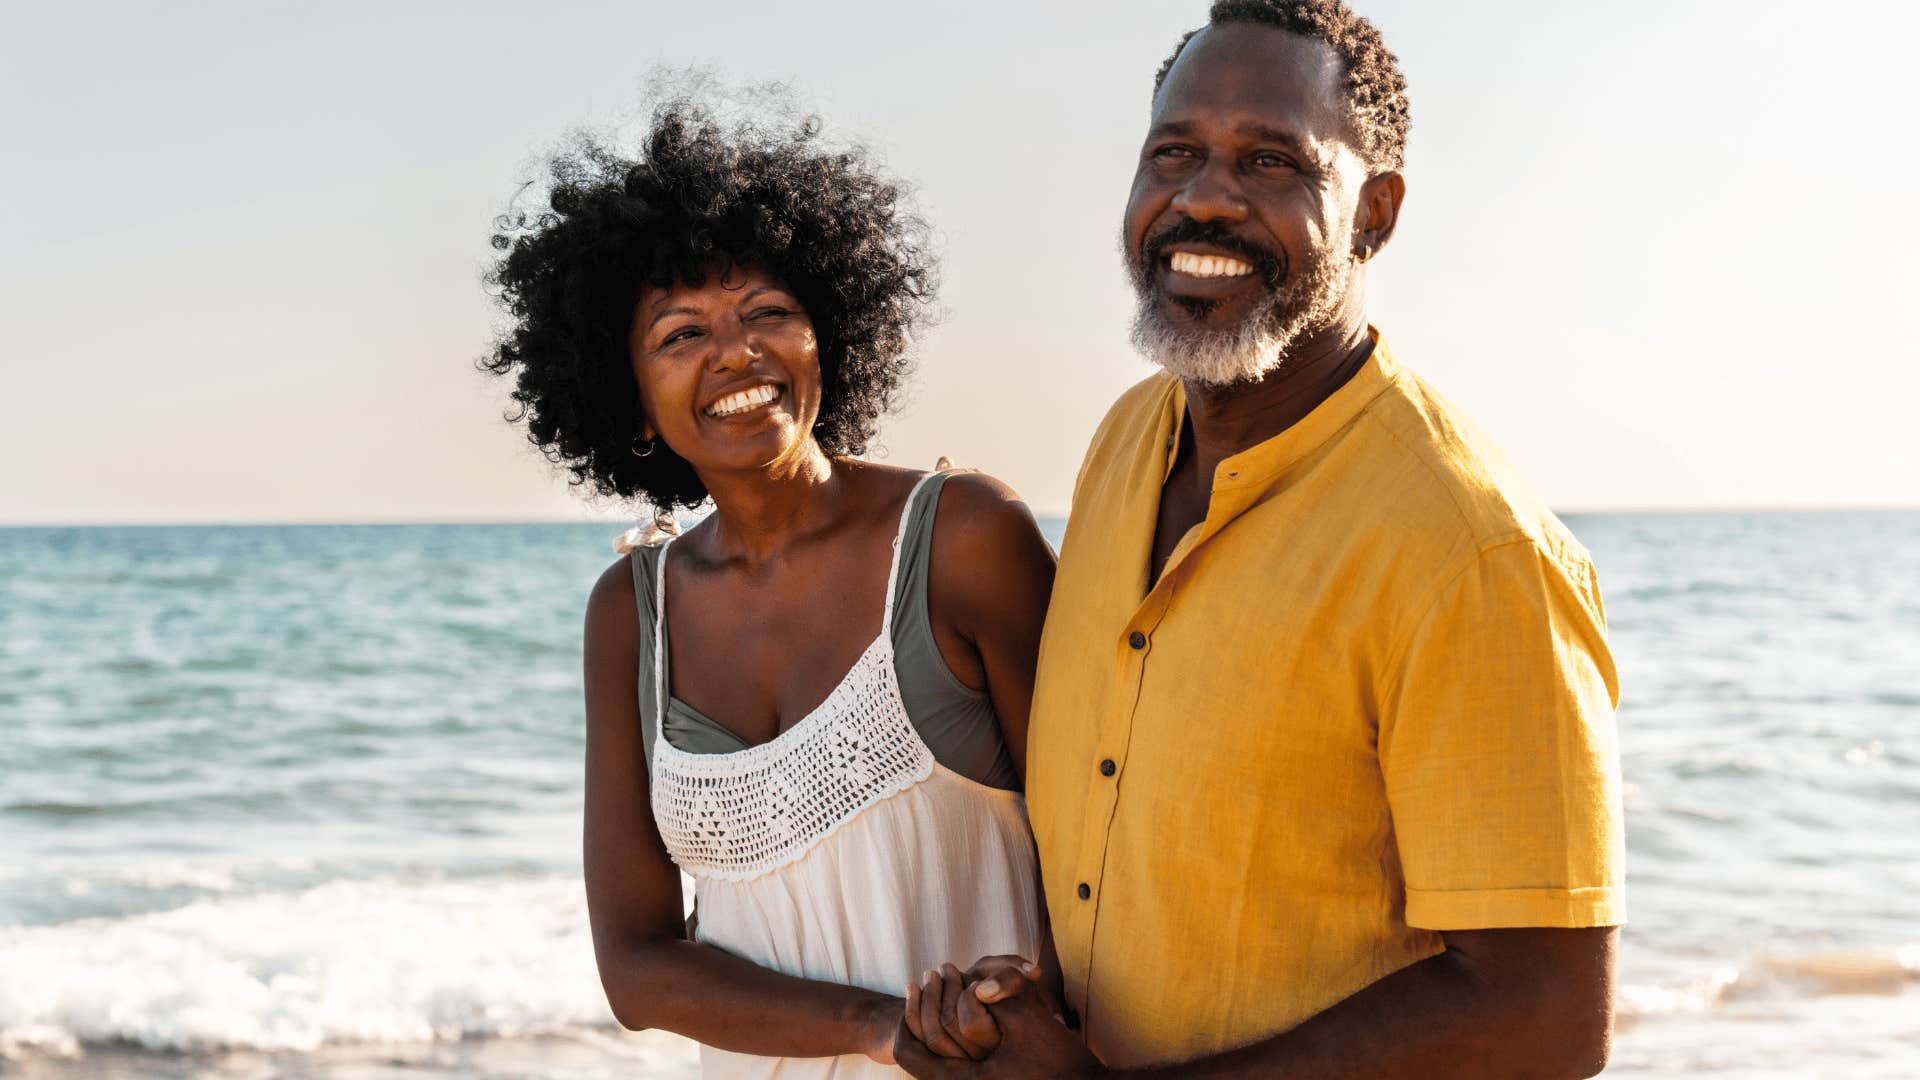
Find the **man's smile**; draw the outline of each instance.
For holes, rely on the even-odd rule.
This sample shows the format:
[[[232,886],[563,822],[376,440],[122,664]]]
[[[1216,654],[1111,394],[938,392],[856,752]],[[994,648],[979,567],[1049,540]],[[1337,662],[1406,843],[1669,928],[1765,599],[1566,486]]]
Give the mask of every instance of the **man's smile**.
[[[1143,259],[1154,289],[1165,300],[1191,318],[1193,302],[1203,302],[1210,310],[1223,302],[1241,301],[1255,306],[1276,290],[1284,273],[1285,259],[1270,253],[1262,246],[1232,234],[1218,223],[1205,223],[1186,219],[1167,228],[1144,243]]]
[[[1251,264],[1231,256],[1209,255],[1178,251],[1171,254],[1168,261],[1169,268],[1174,272],[1187,276],[1202,278],[1235,277],[1251,275],[1255,269]]]
[[[1206,301],[1211,305],[1245,296],[1248,303],[1259,303],[1259,297],[1270,294],[1271,289],[1259,265],[1249,258],[1212,246],[1187,243],[1179,243],[1158,248],[1152,256],[1156,283],[1162,296],[1175,302],[1175,306],[1192,315],[1180,301]]]

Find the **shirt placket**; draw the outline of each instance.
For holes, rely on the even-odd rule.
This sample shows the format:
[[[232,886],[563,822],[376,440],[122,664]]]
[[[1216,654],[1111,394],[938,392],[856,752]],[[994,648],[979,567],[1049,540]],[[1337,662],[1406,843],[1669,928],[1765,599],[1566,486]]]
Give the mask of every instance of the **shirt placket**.
[[[1089,785],[1080,850],[1082,858],[1075,872],[1072,930],[1081,947],[1082,969],[1069,984],[1091,987],[1100,911],[1114,824],[1127,767],[1135,721],[1145,694],[1145,676],[1153,653],[1154,639],[1183,581],[1195,571],[1195,558],[1202,547],[1259,499],[1243,482],[1242,469],[1224,467],[1216,477],[1207,516],[1189,542],[1177,547],[1161,577],[1124,626],[1114,645],[1114,692],[1109,698],[1114,704],[1101,723],[1091,757]],[[1080,1005],[1083,1028],[1090,1023],[1090,991]]]
[[[1089,766],[1089,786],[1080,849],[1082,856],[1075,873],[1072,930],[1083,946],[1079,951],[1083,966],[1073,984],[1086,987],[1091,976],[1107,857],[1112,838],[1112,828],[1127,765],[1132,732],[1153,647],[1152,637],[1166,611],[1172,592],[1156,591],[1137,609],[1115,641],[1113,659],[1114,705],[1101,722]],[[1083,1024],[1087,1023],[1088,1002],[1080,1002]]]

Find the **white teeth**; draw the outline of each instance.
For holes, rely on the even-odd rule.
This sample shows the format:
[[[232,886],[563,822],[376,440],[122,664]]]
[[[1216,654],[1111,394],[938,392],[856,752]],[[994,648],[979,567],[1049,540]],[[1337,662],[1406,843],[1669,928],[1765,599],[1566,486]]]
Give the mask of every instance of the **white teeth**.
[[[1252,264],[1229,257],[1177,252],[1171,255],[1170,265],[1173,270],[1193,277],[1230,277],[1247,275],[1253,272]]]
[[[777,387],[768,385],[741,391],[727,396],[707,408],[708,416],[723,417],[744,411],[775,400],[780,392]]]

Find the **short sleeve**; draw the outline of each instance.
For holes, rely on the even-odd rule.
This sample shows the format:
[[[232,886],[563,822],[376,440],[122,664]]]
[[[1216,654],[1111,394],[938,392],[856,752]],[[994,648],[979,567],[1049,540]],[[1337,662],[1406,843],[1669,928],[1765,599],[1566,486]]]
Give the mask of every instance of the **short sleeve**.
[[[1405,920],[1412,927],[1441,931],[1509,927],[1592,927],[1624,923],[1624,842],[1614,710],[1619,692],[1596,581],[1584,553],[1555,555],[1530,538],[1487,547],[1440,589],[1415,620],[1385,678],[1378,749],[1406,886]]]

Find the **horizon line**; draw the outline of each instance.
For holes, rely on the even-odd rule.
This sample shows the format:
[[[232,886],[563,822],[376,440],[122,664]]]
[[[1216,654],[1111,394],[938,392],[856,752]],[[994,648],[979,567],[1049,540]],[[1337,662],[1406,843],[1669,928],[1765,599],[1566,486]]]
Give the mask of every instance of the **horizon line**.
[[[488,516],[428,518],[416,517],[245,519],[216,517],[172,520],[59,519],[0,521],[1,529],[185,528],[362,527],[442,526],[613,525],[638,520],[632,516],[615,514],[603,518],[559,516],[506,517]],[[1660,504],[1580,505],[1550,508],[1557,516],[1647,516],[1666,515],[1920,512],[1920,502],[1912,503],[1678,505]],[[1064,511],[1042,513],[1033,512],[1037,521],[1065,521],[1069,515]]]

